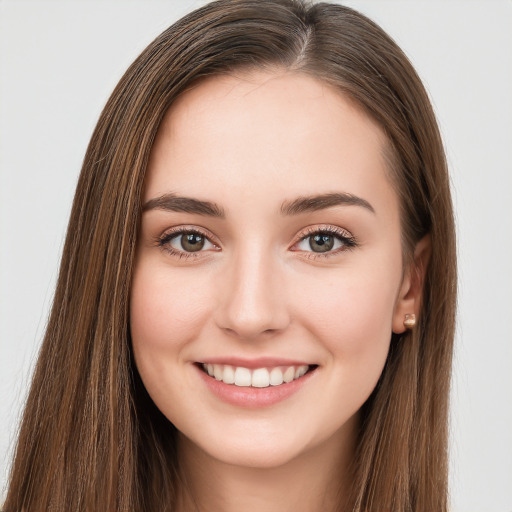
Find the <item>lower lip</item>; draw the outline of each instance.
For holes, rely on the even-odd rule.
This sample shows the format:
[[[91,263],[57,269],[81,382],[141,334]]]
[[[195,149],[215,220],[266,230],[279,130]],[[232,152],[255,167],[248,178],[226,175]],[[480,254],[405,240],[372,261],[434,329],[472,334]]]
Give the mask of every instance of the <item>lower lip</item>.
[[[211,392],[223,401],[235,406],[247,408],[260,408],[267,407],[285,400],[300,390],[310,379],[316,371],[316,369],[308,371],[305,375],[293,381],[276,386],[270,386],[263,388],[237,386],[233,384],[228,384],[211,377],[196,365],[196,368],[203,381]]]

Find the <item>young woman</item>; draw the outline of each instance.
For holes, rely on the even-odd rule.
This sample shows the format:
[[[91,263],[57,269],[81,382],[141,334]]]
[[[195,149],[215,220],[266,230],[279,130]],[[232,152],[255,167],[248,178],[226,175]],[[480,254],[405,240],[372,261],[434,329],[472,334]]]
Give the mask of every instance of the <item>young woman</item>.
[[[52,312],[23,419],[4,510],[98,510],[435,511],[447,509],[447,408],[455,309],[455,244],[448,175],[440,136],[427,95],[411,65],[396,44],[374,23],[349,8],[324,3],[312,5],[290,0],[220,0],[187,15],[158,37],[127,70],[104,109],[87,151],[74,202]]]

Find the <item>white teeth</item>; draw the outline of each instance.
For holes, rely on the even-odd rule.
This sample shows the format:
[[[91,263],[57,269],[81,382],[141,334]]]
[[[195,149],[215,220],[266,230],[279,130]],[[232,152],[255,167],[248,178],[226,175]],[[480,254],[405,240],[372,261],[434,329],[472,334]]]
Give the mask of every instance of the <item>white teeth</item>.
[[[271,372],[270,373],[270,385],[275,386],[279,385],[283,383],[283,374],[280,368],[273,368]]]
[[[252,379],[251,383],[253,387],[257,387],[261,388],[264,387],[268,387],[270,383],[270,378],[268,370],[265,368],[260,368],[262,369],[257,369],[253,371],[252,375]]]
[[[222,381],[227,384],[234,384],[241,387],[249,387],[264,388],[270,386],[277,386],[284,383],[288,383],[303,376],[309,369],[308,365],[281,367],[276,367],[269,369],[265,368],[261,368],[253,370],[243,367],[235,367],[228,365],[204,363],[202,366],[206,373],[217,380]]]
[[[241,367],[237,367],[235,371],[235,385],[240,386],[244,386],[246,387],[251,386],[251,372],[249,369]]]
[[[294,378],[296,379],[301,377],[307,372],[308,368],[307,366],[303,365],[304,366],[300,366],[295,370],[295,374]]]
[[[223,380],[223,366],[218,364],[214,364],[214,376],[216,380]]]
[[[284,382],[287,383],[291,382],[294,378],[295,374],[295,370],[294,367],[288,367],[286,371],[284,372],[283,377]]]
[[[224,367],[223,382],[227,384],[234,384],[235,382],[235,371],[233,367],[229,365],[225,365]]]

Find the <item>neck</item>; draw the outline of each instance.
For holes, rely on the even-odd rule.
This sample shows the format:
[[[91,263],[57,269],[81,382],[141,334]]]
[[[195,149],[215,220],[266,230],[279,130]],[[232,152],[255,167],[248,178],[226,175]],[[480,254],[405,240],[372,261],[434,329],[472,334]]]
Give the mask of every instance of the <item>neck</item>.
[[[181,434],[179,444],[181,477],[183,482],[178,503],[177,512],[204,512],[214,510],[218,512],[262,512],[313,512],[317,511],[330,512],[345,510],[346,499],[351,487],[349,467],[353,457],[356,435],[357,417],[354,417],[343,429],[321,444],[278,467],[267,468],[247,467],[229,464],[213,458]]]

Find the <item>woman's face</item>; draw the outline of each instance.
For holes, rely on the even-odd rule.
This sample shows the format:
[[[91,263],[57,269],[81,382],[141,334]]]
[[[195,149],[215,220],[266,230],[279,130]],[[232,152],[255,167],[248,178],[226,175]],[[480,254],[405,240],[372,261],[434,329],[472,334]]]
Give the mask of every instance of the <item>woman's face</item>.
[[[210,77],[181,96],[164,118],[152,150],[143,200],[144,208],[131,293],[131,332],[136,363],[146,389],[160,410],[194,446],[215,459],[234,464],[267,467],[282,464],[323,445],[338,449],[350,442],[357,424],[357,413],[377,383],[387,356],[392,330],[402,331],[403,315],[408,312],[408,278],[403,276],[398,198],[389,180],[383,151],[387,141],[379,126],[332,87],[305,75],[285,72],[271,74],[264,71],[235,77]]]

